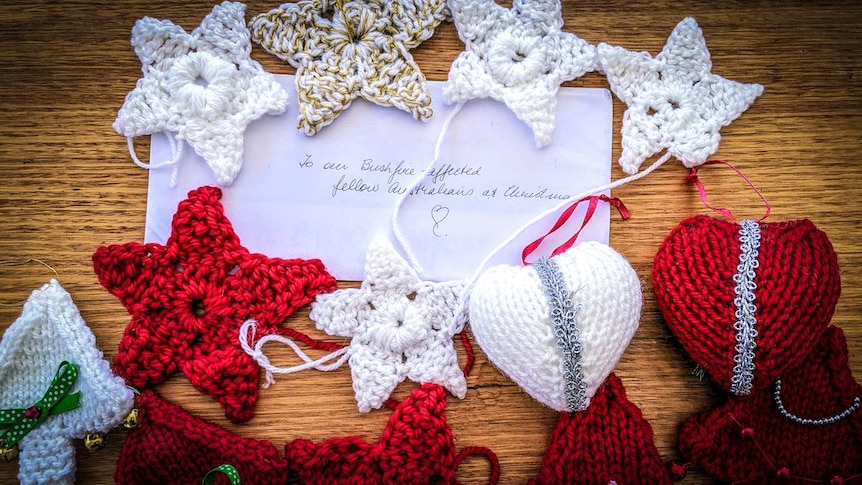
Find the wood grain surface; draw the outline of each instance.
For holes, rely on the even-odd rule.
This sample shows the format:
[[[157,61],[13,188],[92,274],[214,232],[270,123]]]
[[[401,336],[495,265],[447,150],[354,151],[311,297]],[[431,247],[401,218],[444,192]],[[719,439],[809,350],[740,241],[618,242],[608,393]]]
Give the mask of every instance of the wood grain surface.
[[[124,308],[96,282],[89,258],[97,246],[143,239],[148,174],[131,163],[124,139],[110,128],[120,106],[142,72],[130,44],[130,30],[136,19],[147,15],[171,20],[191,31],[214,6],[204,1],[124,0],[5,0],[0,7],[0,260],[11,263],[37,257],[57,269],[62,284],[71,293],[108,359],[112,359],[129,318]],[[862,6],[858,2],[758,1],[642,1],[564,1],[565,29],[594,44],[605,42],[657,55],[679,19],[693,15],[704,31],[716,74],[742,82],[764,84],[766,93],[739,119],[724,130],[718,158],[731,161],[759,186],[774,208],[770,221],[809,217],[830,236],[841,263],[843,291],[833,322],[846,332],[854,376],[862,378],[862,135]],[[680,163],[671,162],[649,177],[615,191],[635,214],[631,221],[612,221],[611,245],[628,258],[643,282],[645,303],[640,328],[617,368],[630,396],[654,428],[659,451],[666,461],[680,458],[675,445],[678,427],[685,418],[718,403],[723,393],[717,387],[692,375],[694,365],[666,328],[656,305],[650,278],[652,260],[660,242],[684,216],[706,212]],[[384,410],[361,416],[356,410],[347,366],[332,374],[301,373],[262,392],[255,419],[240,427],[227,422],[218,404],[197,393],[180,373],[158,388],[163,395],[195,413],[245,436],[269,439],[279,447],[298,436],[315,440],[354,434],[376,441],[390,413]],[[522,484],[536,473],[557,414],[535,402],[495,369],[479,351],[466,400],[449,400],[448,418],[459,446],[490,446],[500,458],[503,484]],[[16,319],[27,294],[54,275],[39,264],[0,265],[0,332]],[[700,172],[714,204],[732,208],[737,217],[760,217],[764,206],[739,177],[726,169],[711,166]],[[445,81],[450,64],[463,48],[452,24],[443,24],[435,36],[412,52],[428,79]],[[111,484],[124,432],[111,433],[107,449],[92,453],[78,446],[78,484]],[[487,484],[487,463],[474,458],[463,465],[457,476],[466,484]],[[256,47],[252,55],[273,73],[293,73],[290,67]],[[614,160],[619,156],[619,130],[625,105],[614,100]],[[608,87],[602,75],[593,72],[566,86]],[[290,324],[322,338],[307,317],[307,309],[291,319]],[[18,464],[0,462],[0,483],[14,483]],[[248,3],[249,15],[266,11],[278,4],[255,1]],[[682,483],[705,484],[713,481],[695,472]],[[406,382],[395,393],[404,398],[413,386]],[[274,357],[284,364],[292,362],[286,351]],[[623,176],[615,164],[613,178]]]

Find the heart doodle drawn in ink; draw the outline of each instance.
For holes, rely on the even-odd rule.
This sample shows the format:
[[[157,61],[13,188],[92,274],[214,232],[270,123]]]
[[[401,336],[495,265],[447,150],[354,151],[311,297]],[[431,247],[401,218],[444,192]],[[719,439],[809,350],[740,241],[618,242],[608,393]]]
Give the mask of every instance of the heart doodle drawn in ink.
[[[437,237],[441,237],[448,236],[448,234],[441,234],[437,231],[440,229],[440,224],[448,217],[449,213],[449,208],[441,205],[435,205],[431,210],[431,217],[434,222],[432,229],[433,234]]]

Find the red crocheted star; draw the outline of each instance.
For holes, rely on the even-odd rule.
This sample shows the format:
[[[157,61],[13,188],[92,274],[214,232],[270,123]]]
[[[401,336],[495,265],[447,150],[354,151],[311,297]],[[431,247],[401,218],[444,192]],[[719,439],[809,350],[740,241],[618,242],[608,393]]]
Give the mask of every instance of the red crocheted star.
[[[130,432],[123,444],[118,461],[115,478],[117,485],[184,484],[199,484],[207,472],[223,464],[234,465],[243,483],[263,485],[284,485],[287,471],[287,462],[270,442],[244,438],[218,426],[191,415],[179,406],[169,403],[152,391],[143,391],[136,399],[136,405],[140,411],[140,426]],[[217,483],[227,483],[223,478]]]
[[[315,444],[308,440],[298,439],[286,445],[286,454],[291,471],[289,483],[324,485],[355,485],[456,484],[455,473],[462,459],[467,456],[477,454],[483,455],[491,461],[492,469],[490,483],[495,484],[499,476],[499,465],[492,451],[482,448],[465,448],[456,455],[453,435],[445,417],[446,392],[437,384],[425,384],[413,391],[411,395],[396,407],[378,443],[370,444],[355,436],[331,439]]]
[[[812,352],[796,367],[782,376],[777,401],[774,387],[755,391],[744,397],[730,397],[722,406],[691,417],[680,429],[679,447],[684,456],[695,466],[724,481],[744,484],[815,483],[836,485],[841,484],[862,484],[862,409],[853,410],[856,398],[862,398],[862,387],[853,378],[848,361],[848,351],[843,331],[833,325],[824,334]],[[832,417],[832,422],[806,423],[785,416],[778,405],[779,400],[787,413],[800,419],[820,420]]]
[[[188,198],[180,203],[172,222],[172,233],[165,245],[131,243],[98,248],[93,257],[94,269],[102,285],[122,302],[132,316],[114,361],[115,371],[131,385],[142,389],[159,383],[178,370],[187,376],[195,388],[221,403],[227,417],[234,422],[245,422],[253,416],[257,397],[258,365],[242,349],[238,340],[239,328],[248,319],[256,319],[259,334],[280,333],[318,349],[337,350],[340,345],[313,341],[303,334],[280,326],[288,316],[314,299],[317,293],[335,291],[336,282],[319,260],[282,259],[251,253],[242,246],[223,210],[220,188],[203,187],[189,192]]]
[[[539,476],[528,485],[558,485],[579,484],[583,485],[634,484],[670,484],[671,480],[654,444],[652,428],[644,418],[639,408],[628,400],[622,382],[612,372],[593,397],[590,405],[585,411],[572,413],[561,413],[557,425],[550,438]]]

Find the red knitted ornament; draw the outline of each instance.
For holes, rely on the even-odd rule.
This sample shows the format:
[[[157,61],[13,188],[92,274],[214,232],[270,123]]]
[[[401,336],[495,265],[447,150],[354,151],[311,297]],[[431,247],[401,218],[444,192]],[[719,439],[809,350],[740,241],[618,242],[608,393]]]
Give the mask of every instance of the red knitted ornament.
[[[622,383],[615,374],[611,373],[592,399],[589,407],[582,412],[561,413],[557,425],[550,438],[538,479],[529,481],[529,485],[607,485],[612,482],[620,484],[643,484],[658,485],[671,483],[668,472],[655,446],[652,428],[643,417],[639,408],[628,400]]]
[[[164,400],[152,391],[145,391],[135,398],[140,412],[140,426],[130,432],[121,449],[115,477],[117,485],[173,485],[200,484],[205,474],[212,469],[223,464],[230,464],[236,468],[243,483],[263,485],[270,484],[279,485],[284,483],[288,467],[287,462],[270,442],[240,437],[223,428],[193,416],[180,407]],[[217,477],[217,483],[227,483],[226,477]]]
[[[653,270],[653,282],[658,305],[669,327],[689,354],[719,385],[739,395],[747,393],[733,389],[739,332],[734,327],[740,318],[736,300],[740,276],[741,254],[750,254],[754,260],[752,289],[756,335],[753,339],[753,371],[749,376],[749,386],[754,389],[766,388],[780,375],[808,354],[830,322],[840,291],[840,278],[837,257],[827,236],[807,220],[762,224],[746,221],[755,230],[759,230],[759,245],[754,252],[742,250],[741,225],[705,216],[698,216],[686,220],[673,230],[658,250]]]
[[[286,446],[286,454],[291,468],[291,479],[287,482],[314,485],[387,485],[456,484],[455,473],[458,465],[465,454],[484,454],[492,461],[492,476],[491,483],[495,483],[499,472],[494,465],[496,458],[488,450],[468,452],[468,448],[456,455],[453,436],[445,417],[446,393],[441,386],[434,384],[425,384],[413,391],[410,396],[396,407],[378,443],[370,444],[356,436],[330,439],[316,444],[304,439],[295,440]]]
[[[846,342],[841,328],[829,327],[816,348],[796,367],[783,375],[780,380],[780,400],[786,412],[799,418],[816,420],[844,415],[830,423],[804,424],[785,416],[777,404],[775,388],[756,390],[749,396],[728,398],[728,402],[717,408],[694,416],[683,424],[679,438],[679,447],[684,456],[695,466],[722,480],[750,484],[807,483],[834,484],[862,484],[862,410],[853,410],[854,398],[862,398],[862,386],[855,382],[849,368]]]
[[[232,422],[245,422],[254,415],[259,369],[253,358],[244,352],[239,343],[239,328],[248,319],[256,319],[259,335],[280,333],[315,348],[332,351],[341,347],[336,344],[315,342],[303,334],[280,326],[297,309],[313,300],[317,293],[335,291],[336,282],[319,260],[280,259],[252,253],[242,246],[219,202],[222,193],[218,188],[203,187],[189,192],[188,199],[180,203],[172,222],[172,234],[165,245],[130,243],[98,248],[93,257],[94,269],[102,285],[121,300],[132,316],[114,361],[115,370],[129,385],[144,388],[161,382],[178,370],[187,376],[195,388],[219,401]]]

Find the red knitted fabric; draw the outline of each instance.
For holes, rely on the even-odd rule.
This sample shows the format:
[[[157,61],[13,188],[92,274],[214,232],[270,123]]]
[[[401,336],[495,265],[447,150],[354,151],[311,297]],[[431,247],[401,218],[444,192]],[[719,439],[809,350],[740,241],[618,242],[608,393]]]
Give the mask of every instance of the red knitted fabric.
[[[335,291],[336,282],[319,260],[279,259],[251,253],[241,245],[220,203],[221,192],[218,188],[204,187],[189,192],[187,200],[180,203],[172,223],[172,233],[165,245],[131,243],[98,248],[93,257],[94,269],[102,285],[121,300],[132,316],[114,361],[115,370],[129,385],[142,388],[157,384],[178,370],[187,376],[195,388],[219,401],[232,422],[245,422],[254,415],[259,370],[254,360],[243,351],[238,340],[240,326],[248,319],[256,319],[258,335],[280,333],[318,349],[337,350],[340,345],[315,342],[297,331],[279,326],[300,307],[312,301],[317,293]]]
[[[145,391],[136,397],[136,404],[140,412],[140,426],[130,432],[121,449],[115,477],[116,483],[120,485],[181,485],[200,484],[205,474],[212,469],[223,464],[233,465],[237,469],[243,483],[262,485],[284,485],[288,467],[287,462],[270,442],[240,437],[223,428],[188,414],[183,408],[167,402],[152,391]],[[216,483],[228,484],[226,477],[222,476],[216,478]]]
[[[780,223],[760,223],[761,239],[758,258],[760,266],[755,270],[756,340],[754,378],[752,384],[755,389],[768,387],[780,375],[809,353],[829,324],[840,293],[840,277],[836,254],[827,236],[806,219]],[[719,385],[729,390],[733,373],[736,337],[735,281],[741,250],[740,225],[706,216],[699,216],[682,221],[670,234],[658,250],[653,270],[653,282],[658,305],[669,327],[689,354]]]
[[[724,405],[691,418],[683,424],[679,438],[679,447],[683,454],[693,465],[722,480],[751,484],[862,484],[862,410],[856,410],[845,419],[820,426],[800,424],[787,418],[781,414],[774,398],[773,389],[762,389],[743,397],[731,396]],[[862,397],[862,387],[854,381],[848,363],[848,352],[843,332],[838,327],[830,327],[812,352],[796,367],[781,376],[781,399],[787,411],[801,418],[818,419],[835,415],[848,408],[856,397]]]
[[[370,444],[358,437],[333,438],[317,444],[301,439],[293,441],[286,446],[286,455],[290,463],[292,483],[315,485],[353,485],[450,484],[455,483],[456,455],[453,436],[445,417],[446,391],[436,384],[425,384],[413,391],[410,396],[396,407],[378,443]]]
[[[561,413],[557,425],[550,438],[538,479],[529,481],[529,485],[607,485],[612,482],[620,484],[645,484],[653,485],[670,484],[671,480],[655,446],[652,428],[644,418],[638,407],[627,399],[624,387],[617,376],[611,373],[592,399],[590,405],[585,411],[572,413]]]

